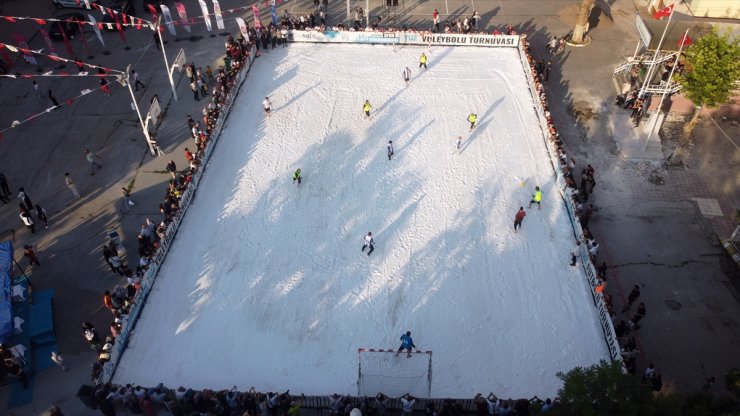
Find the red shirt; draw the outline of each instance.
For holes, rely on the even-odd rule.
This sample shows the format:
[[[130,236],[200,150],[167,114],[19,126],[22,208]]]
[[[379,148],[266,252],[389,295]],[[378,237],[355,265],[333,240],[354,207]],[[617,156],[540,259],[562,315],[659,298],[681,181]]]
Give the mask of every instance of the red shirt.
[[[521,222],[524,218],[526,216],[526,212],[524,211],[518,211],[515,217],[515,221]]]

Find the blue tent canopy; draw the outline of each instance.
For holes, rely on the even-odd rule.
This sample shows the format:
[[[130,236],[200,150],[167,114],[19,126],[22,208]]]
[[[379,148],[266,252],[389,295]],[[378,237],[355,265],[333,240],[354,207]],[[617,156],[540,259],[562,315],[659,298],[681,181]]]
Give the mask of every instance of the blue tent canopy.
[[[11,288],[13,269],[13,262],[14,256],[12,243],[9,241],[0,243],[0,343],[4,343],[13,335],[12,314],[12,309]]]

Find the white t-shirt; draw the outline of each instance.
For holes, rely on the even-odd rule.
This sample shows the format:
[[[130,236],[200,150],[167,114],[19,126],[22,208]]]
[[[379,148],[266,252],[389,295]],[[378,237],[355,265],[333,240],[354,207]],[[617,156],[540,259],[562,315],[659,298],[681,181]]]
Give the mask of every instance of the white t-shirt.
[[[266,98],[267,99],[263,100],[263,107],[266,109],[270,109],[271,105],[270,100]]]
[[[402,409],[403,413],[412,413],[415,402],[415,400],[406,400],[405,398],[401,398],[402,405]]]
[[[366,235],[364,238],[366,244],[373,244],[373,237],[369,235]]]

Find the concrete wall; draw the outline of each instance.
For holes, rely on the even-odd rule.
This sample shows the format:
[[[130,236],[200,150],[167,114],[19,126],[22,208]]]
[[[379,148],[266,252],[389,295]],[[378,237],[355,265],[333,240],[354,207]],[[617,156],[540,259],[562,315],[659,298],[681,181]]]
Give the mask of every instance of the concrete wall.
[[[740,19],[740,1],[736,0],[685,0],[686,4],[693,14],[697,17],[728,18],[735,19]]]

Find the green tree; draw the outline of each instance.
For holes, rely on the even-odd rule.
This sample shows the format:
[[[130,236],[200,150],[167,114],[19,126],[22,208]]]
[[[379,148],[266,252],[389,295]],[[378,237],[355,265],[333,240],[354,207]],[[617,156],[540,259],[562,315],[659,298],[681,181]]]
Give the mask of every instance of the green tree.
[[[599,363],[587,368],[577,367],[564,374],[559,372],[557,376],[565,383],[558,393],[562,404],[552,413],[560,415],[601,416],[628,415],[633,416],[652,415],[654,405],[652,392],[650,384],[644,384],[636,377],[623,372],[621,362],[614,362],[610,363],[603,360]]]
[[[716,28],[711,32],[700,38],[693,44],[688,47],[685,56],[686,66],[682,74],[676,76],[676,80],[682,85],[684,95],[694,103],[696,108],[691,119],[685,126],[677,148],[669,160],[676,165],[682,162],[688,142],[698,121],[698,117],[702,107],[713,107],[727,102],[740,77],[740,39],[731,39],[729,31],[720,35]]]

